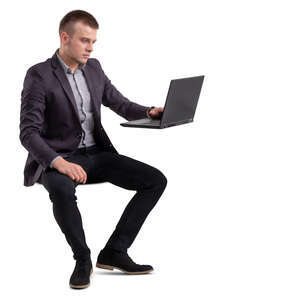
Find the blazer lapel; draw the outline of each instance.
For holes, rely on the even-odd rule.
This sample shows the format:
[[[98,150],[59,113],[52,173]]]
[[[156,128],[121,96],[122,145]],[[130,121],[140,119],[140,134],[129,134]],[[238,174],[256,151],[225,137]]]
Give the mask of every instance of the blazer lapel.
[[[75,113],[77,117],[79,124],[81,125],[79,114],[75,99],[70,84],[58,59],[55,52],[53,56],[52,57],[52,65],[54,68],[54,72],[61,84],[66,93]],[[92,74],[90,73],[92,72],[88,63],[87,62],[85,66],[82,70],[88,86],[91,95],[91,99],[93,106],[94,111],[96,112],[97,108],[96,101],[96,94],[95,85]]]
[[[55,52],[51,59],[52,65],[54,69],[54,72],[61,84],[68,97],[67,97],[70,102],[73,109],[77,117],[79,124],[81,125],[79,114],[75,99],[69,82],[66,76],[62,67],[59,62]]]
[[[96,102],[96,94],[94,81],[91,72],[90,67],[87,63],[84,68],[82,70],[87,83],[87,85],[89,89],[91,97],[91,100],[93,104],[94,111],[96,111],[97,107]]]

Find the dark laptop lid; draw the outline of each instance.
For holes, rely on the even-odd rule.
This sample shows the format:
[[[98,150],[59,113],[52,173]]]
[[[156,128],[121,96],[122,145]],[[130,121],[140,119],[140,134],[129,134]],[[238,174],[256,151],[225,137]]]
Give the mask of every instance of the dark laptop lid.
[[[161,126],[168,124],[177,123],[181,121],[189,120],[193,120],[196,109],[202,86],[204,78],[203,74],[202,76],[198,76],[178,79],[171,80],[167,97],[161,121]]]

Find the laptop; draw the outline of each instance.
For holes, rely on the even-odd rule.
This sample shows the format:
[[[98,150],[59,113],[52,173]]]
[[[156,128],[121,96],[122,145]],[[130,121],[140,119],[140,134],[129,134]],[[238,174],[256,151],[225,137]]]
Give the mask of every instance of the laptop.
[[[119,124],[122,126],[127,127],[149,128],[160,129],[192,122],[194,117],[203,82],[205,76],[201,76],[189,77],[185,78],[175,79],[171,80],[163,112],[162,111],[161,119],[151,119],[147,118],[131,121]]]

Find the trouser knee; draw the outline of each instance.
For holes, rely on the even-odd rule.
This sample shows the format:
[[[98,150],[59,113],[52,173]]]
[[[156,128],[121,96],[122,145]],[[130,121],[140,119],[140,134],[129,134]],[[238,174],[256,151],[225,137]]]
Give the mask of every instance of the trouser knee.
[[[74,202],[78,199],[77,198],[75,194],[75,190],[74,187],[72,187],[65,185],[60,185],[51,190],[49,194],[49,197],[52,202],[52,203],[59,204],[69,204]]]
[[[166,188],[168,182],[166,177],[160,170],[156,169],[155,169],[152,176],[152,184],[159,188],[163,190]]]

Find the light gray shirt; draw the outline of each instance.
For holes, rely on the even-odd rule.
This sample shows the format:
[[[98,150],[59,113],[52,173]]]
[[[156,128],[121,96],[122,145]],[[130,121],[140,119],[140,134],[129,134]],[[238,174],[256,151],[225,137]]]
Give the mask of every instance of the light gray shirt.
[[[81,123],[82,131],[82,137],[78,148],[89,147],[96,144],[93,136],[94,124],[91,99],[90,93],[82,69],[85,69],[86,64],[79,64],[78,68],[73,72],[71,70],[65,63],[59,55],[57,49],[56,54],[64,70],[71,87],[76,103]],[[59,155],[53,159],[50,164],[50,167],[53,168],[53,164],[55,160],[62,156]]]

